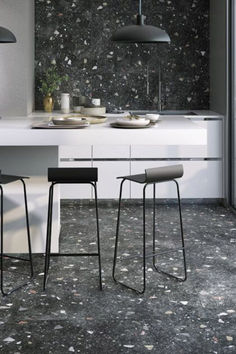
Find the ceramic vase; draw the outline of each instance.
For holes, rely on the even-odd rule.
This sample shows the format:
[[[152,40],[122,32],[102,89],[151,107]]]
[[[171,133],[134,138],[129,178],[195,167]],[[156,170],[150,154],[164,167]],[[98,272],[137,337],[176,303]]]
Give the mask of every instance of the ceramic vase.
[[[45,112],[51,113],[53,111],[54,105],[54,101],[53,97],[49,94],[45,96],[43,100],[43,103]]]

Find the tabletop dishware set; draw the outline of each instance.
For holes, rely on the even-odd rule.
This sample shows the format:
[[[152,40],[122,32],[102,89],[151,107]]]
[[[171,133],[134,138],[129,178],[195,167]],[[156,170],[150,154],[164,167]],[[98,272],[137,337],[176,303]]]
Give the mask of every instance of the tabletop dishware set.
[[[100,124],[106,122],[108,118],[106,115],[92,115],[73,114],[69,115],[55,116],[50,117],[48,121],[39,122],[32,125],[32,128],[39,129],[80,129],[88,127],[91,124]],[[129,114],[128,116],[120,117],[110,123],[110,127],[114,128],[129,129],[139,129],[148,128],[154,125],[159,120],[159,115],[155,114],[148,114],[145,116],[138,116]]]
[[[129,114],[129,115],[119,118],[110,124],[112,128],[132,129],[150,128],[153,124],[157,123],[159,116],[158,114],[146,114],[145,116],[141,116]]]

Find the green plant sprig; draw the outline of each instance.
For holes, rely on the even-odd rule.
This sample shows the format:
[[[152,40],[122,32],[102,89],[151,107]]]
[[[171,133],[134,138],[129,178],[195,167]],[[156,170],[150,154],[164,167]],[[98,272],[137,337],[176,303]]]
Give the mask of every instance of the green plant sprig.
[[[50,67],[45,73],[42,79],[40,79],[41,86],[39,89],[40,92],[44,95],[51,95],[57,90],[58,90],[63,81],[68,81],[69,78],[68,75],[60,76],[57,71],[55,67]]]

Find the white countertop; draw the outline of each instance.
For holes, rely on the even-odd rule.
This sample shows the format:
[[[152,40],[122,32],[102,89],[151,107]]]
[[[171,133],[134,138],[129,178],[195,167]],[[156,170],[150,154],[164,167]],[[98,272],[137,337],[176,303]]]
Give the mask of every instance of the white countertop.
[[[108,118],[107,122],[101,124],[91,125],[88,128],[80,129],[55,130],[51,129],[31,129],[32,124],[41,121],[48,120],[51,115],[43,112],[34,112],[30,116],[20,117],[3,117],[0,120],[0,146],[49,146],[72,145],[96,145],[126,144],[130,145],[134,144],[143,145],[207,145],[207,132],[205,128],[199,126],[189,119],[183,116],[161,116],[160,120],[157,124],[145,129],[118,129],[110,127],[110,122],[123,115],[107,114]],[[200,119],[205,117],[210,118],[223,118],[216,113],[208,111],[195,111],[200,115],[192,117],[195,119]],[[54,116],[62,115],[59,113],[53,113]]]

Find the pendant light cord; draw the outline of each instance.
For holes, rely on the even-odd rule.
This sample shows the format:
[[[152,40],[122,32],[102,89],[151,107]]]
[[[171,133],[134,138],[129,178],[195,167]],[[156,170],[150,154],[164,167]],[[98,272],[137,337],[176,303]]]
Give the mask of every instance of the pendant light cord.
[[[142,0],[139,0],[139,15],[142,15]]]

